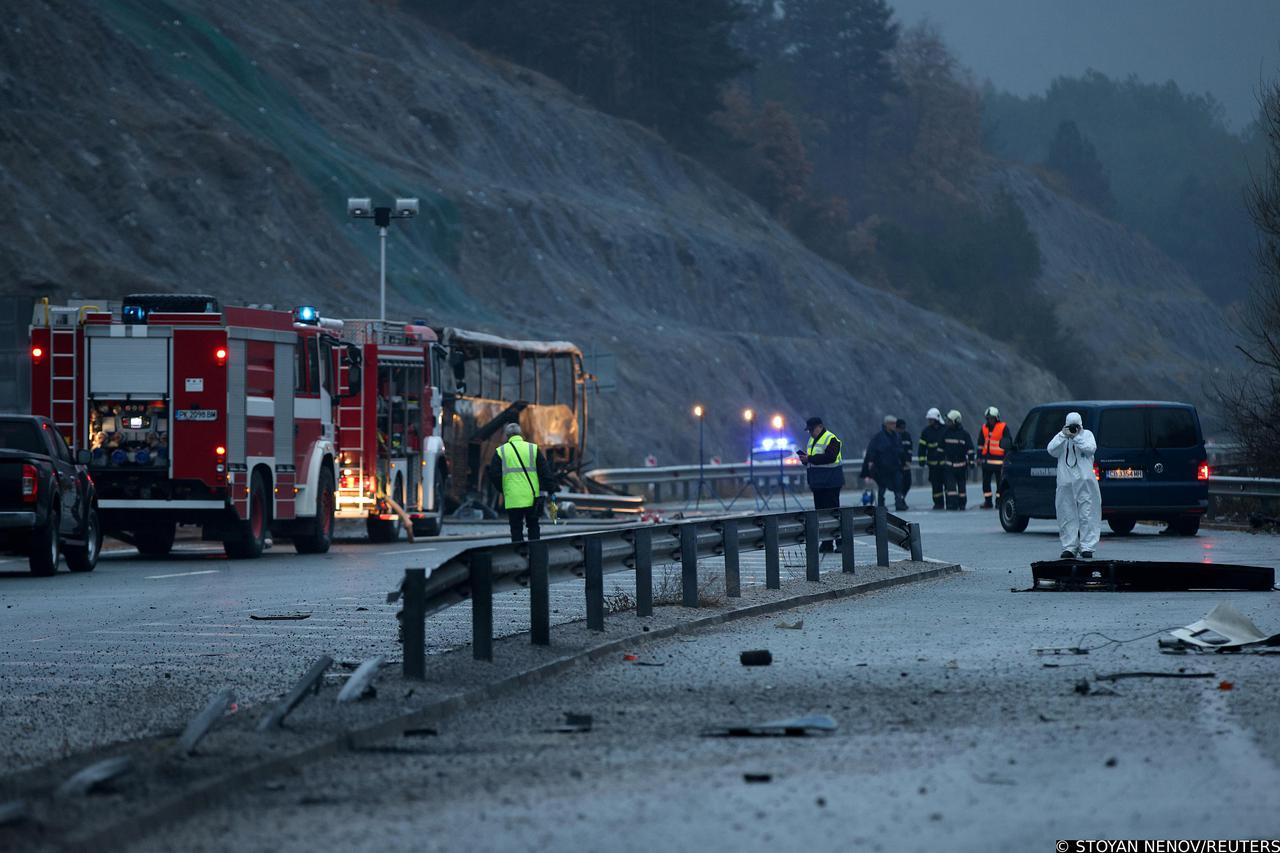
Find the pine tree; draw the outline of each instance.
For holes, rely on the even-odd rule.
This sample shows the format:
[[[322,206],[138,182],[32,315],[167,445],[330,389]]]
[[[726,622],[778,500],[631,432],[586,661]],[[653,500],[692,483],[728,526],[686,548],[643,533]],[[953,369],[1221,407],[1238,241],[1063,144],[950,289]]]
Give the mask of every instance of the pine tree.
[[[1060,122],[1043,165],[1065,178],[1072,195],[1109,217],[1114,213],[1116,205],[1110,189],[1110,181],[1093,145],[1080,131],[1074,120]]]

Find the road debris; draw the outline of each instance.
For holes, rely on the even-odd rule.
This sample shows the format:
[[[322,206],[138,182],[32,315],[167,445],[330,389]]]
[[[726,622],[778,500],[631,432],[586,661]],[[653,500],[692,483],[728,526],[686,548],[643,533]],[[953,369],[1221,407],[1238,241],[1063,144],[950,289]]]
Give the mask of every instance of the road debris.
[[[438,729],[431,727],[407,728],[402,732],[402,736],[407,737],[421,737],[438,736]]]
[[[1223,680],[1218,683],[1218,689],[1221,691],[1229,691],[1234,689],[1234,682]]]
[[[1109,687],[1092,685],[1087,679],[1081,678],[1074,685],[1074,692],[1080,695],[1111,696],[1117,696],[1121,694]]]
[[[1069,647],[1033,648],[1032,651],[1036,656],[1057,655],[1085,655],[1089,654],[1089,649],[1077,646]]]
[[[1095,679],[1099,681],[1114,681],[1132,678],[1181,679],[1189,679],[1212,678],[1216,677],[1215,673],[1209,672],[1200,673],[1172,672],[1135,671],[1131,672],[1119,672],[1101,675],[1095,675]]]
[[[1266,635],[1247,617],[1240,613],[1227,600],[1219,603],[1201,619],[1183,628],[1177,628],[1168,632],[1177,640],[1197,648],[1219,650],[1244,648],[1252,646],[1280,646],[1280,634]]]
[[[132,771],[133,767],[132,759],[126,756],[119,756],[97,762],[81,770],[72,776],[57,789],[56,796],[62,798],[85,796],[99,789],[108,782]]]
[[[279,614],[270,614],[264,615],[250,614],[250,619],[257,621],[296,621],[310,618],[312,614],[309,612],[295,612],[297,613]]]
[[[769,650],[749,650],[740,653],[740,661],[743,666],[751,667],[754,666],[770,666],[774,658]]]
[[[562,724],[546,731],[553,733],[563,733],[567,734],[586,733],[593,730],[593,715],[569,712],[564,712]]]
[[[792,623],[784,621],[780,621],[776,623],[776,628],[791,630],[802,630],[804,626],[804,620],[802,619]]]
[[[1101,560],[1063,559],[1031,563],[1033,583],[1030,591],[1155,591],[1230,590],[1269,591],[1275,586],[1275,571],[1272,567],[1191,562]]]
[[[829,716],[821,714],[814,714],[805,716],[776,720],[752,724],[731,724],[712,727],[704,730],[701,734],[706,737],[756,737],[805,736],[835,732],[839,724]]]
[[[768,783],[772,781],[772,775],[768,773],[743,773],[743,780],[747,783]]]

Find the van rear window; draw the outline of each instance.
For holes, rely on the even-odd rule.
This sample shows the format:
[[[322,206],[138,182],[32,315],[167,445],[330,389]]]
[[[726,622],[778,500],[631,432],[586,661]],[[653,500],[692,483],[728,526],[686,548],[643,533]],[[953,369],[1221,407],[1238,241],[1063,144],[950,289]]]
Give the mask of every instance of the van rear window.
[[[1150,410],[1152,446],[1156,448],[1188,448],[1200,444],[1200,436],[1193,410],[1182,408],[1154,408]]]
[[[1146,438],[1145,409],[1128,408],[1126,409],[1109,409],[1102,412],[1100,417],[1098,434],[1096,439],[1099,446],[1110,448],[1142,448],[1146,446]]]
[[[0,421],[0,449],[16,450],[32,454],[49,455],[49,449],[45,444],[38,425],[34,421]]]

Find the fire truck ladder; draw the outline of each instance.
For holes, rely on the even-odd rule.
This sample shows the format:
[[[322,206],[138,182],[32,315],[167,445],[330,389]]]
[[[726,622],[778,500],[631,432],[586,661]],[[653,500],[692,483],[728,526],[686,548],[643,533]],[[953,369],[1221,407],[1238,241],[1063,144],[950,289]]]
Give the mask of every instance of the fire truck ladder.
[[[363,469],[366,449],[363,410],[360,396],[344,398],[339,405],[339,422],[344,459],[348,457],[346,451],[351,450],[354,456],[354,465],[342,464],[340,471],[349,468],[353,471],[345,489],[341,488],[343,477],[339,478],[339,492],[347,499],[354,497],[361,503],[362,509],[365,496],[365,490]],[[350,368],[344,365],[341,369],[348,372]],[[354,441],[350,441],[348,437],[354,437]]]
[[[53,420],[72,446],[83,446],[84,442],[79,427],[79,412],[81,407],[76,397],[76,379],[79,362],[80,319],[81,308],[50,307],[49,312],[50,342],[50,411]]]

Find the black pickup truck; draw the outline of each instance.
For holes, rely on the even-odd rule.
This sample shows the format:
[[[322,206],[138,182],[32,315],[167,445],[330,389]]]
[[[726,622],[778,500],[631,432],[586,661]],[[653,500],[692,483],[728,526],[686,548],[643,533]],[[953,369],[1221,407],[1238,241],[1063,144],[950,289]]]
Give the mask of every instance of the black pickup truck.
[[[42,417],[0,414],[0,549],[27,553],[31,571],[34,575],[51,575],[57,570],[60,556],[64,556],[72,572],[91,572],[97,563],[102,541],[93,482],[87,471],[90,456],[87,450],[71,451],[52,421]]]

